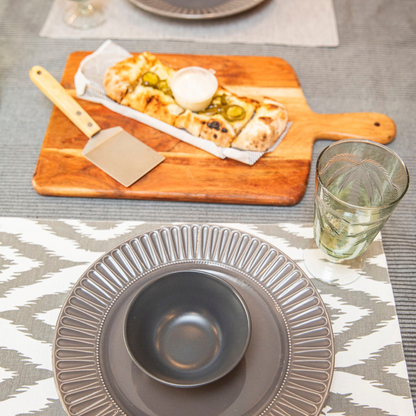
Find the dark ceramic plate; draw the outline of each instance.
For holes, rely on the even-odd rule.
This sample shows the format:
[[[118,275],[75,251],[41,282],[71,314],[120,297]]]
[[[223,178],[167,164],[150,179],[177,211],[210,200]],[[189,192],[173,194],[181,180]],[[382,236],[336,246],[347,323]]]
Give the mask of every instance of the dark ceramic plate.
[[[255,7],[265,0],[195,0],[191,1],[187,0],[129,0],[135,5],[149,12],[167,17],[183,19],[212,19],[234,15],[245,11]]]
[[[96,261],[77,282],[63,306],[57,325],[54,346],[54,370],[56,383],[62,403],[70,416],[82,414],[106,416],[124,415],[133,416],[254,416],[296,415],[319,416],[328,393],[334,368],[334,346],[331,324],[323,302],[312,283],[296,264],[277,248],[262,240],[247,233],[220,226],[202,225],[168,227],[143,234],[118,246]],[[187,270],[207,272],[225,280],[238,291],[250,311],[252,327],[251,341],[244,357],[229,374],[210,384],[192,389],[180,389],[165,385],[151,378],[132,361],[123,339],[123,324],[128,306],[138,291],[148,283],[166,274]]]
[[[196,271],[182,271],[177,273],[169,274],[149,283],[139,291],[128,308],[124,328],[124,339],[132,360],[148,375],[161,382],[174,387],[197,387],[216,381],[231,371],[241,360],[248,346],[251,333],[250,316],[244,301],[232,286],[216,276]]]

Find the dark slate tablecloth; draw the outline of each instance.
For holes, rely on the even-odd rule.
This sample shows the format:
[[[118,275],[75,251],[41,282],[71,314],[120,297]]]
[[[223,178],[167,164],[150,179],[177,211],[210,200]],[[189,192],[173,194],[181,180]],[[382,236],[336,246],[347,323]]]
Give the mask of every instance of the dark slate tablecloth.
[[[28,73],[31,66],[38,64],[48,69],[56,77],[60,79],[68,54],[76,50],[94,50],[103,40],[56,40],[40,38],[38,34],[51,4],[51,0],[1,0],[0,8],[0,215],[39,218],[70,218],[104,220],[125,220],[206,222],[225,222],[236,221],[250,223],[273,223],[285,221],[311,222],[313,214],[313,175],[311,175],[307,192],[302,202],[293,207],[241,206],[207,204],[41,197],[31,187],[31,180],[51,111],[52,105],[29,80]],[[314,111],[325,113],[367,111],[382,112],[393,118],[397,125],[397,139],[389,146],[402,155],[409,168],[412,182],[416,167],[415,141],[416,135],[416,2],[412,0],[334,0],[340,39],[340,48],[314,48],[228,44],[202,44],[190,42],[148,41],[131,40],[118,42],[129,50],[149,50],[153,52],[280,56],[288,61],[297,73],[310,106]],[[416,272],[416,187],[411,183],[408,194],[400,204],[383,231],[383,241],[396,301],[413,395],[416,396]],[[314,147],[313,166],[320,152],[328,143],[320,140]]]

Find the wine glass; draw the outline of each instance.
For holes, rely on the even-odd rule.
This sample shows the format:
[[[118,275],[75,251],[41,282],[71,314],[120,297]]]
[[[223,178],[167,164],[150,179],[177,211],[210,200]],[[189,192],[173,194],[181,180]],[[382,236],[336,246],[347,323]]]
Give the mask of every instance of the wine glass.
[[[105,9],[103,6],[96,2],[88,0],[71,0],[72,2],[65,11],[64,16],[64,21],[70,26],[77,29],[83,29],[83,30],[98,26],[105,22],[106,18]]]
[[[305,267],[315,278],[328,284],[343,285],[351,283],[361,275],[356,270],[365,267],[364,253],[392,214],[395,208],[407,191],[409,184],[409,174],[406,166],[398,154],[385,146],[371,141],[359,139],[350,139],[333,143],[322,152],[317,160],[315,187],[314,227],[314,242],[304,251]]]

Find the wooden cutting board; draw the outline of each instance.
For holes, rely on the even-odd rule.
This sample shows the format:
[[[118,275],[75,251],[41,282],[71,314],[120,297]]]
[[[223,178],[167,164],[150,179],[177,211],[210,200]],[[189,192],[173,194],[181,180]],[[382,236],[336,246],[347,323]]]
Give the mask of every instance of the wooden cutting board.
[[[166,157],[165,161],[129,188],[125,188],[83,157],[81,152],[87,141],[86,136],[71,123],[61,111],[54,107],[41,150],[33,179],[33,186],[40,195],[164,200],[246,204],[291,205],[298,203],[304,195],[311,166],[312,149],[315,139],[335,140],[354,137],[364,138],[385,144],[391,142],[395,135],[395,123],[385,115],[374,113],[316,114],[309,108],[294,70],[287,62],[280,58],[266,57],[192,55],[178,55],[158,54],[158,58],[175,67],[198,66],[215,69],[220,84],[239,94],[255,98],[266,96],[276,99],[287,107],[292,126],[287,135],[275,151],[262,157],[255,165],[249,166],[233,160],[221,160],[201,150],[138,122],[115,113],[100,105],[81,100],[77,100],[102,128],[121,127]],[[82,59],[87,56],[89,52],[75,52],[70,55],[62,78],[62,85],[74,96],[74,76]]]

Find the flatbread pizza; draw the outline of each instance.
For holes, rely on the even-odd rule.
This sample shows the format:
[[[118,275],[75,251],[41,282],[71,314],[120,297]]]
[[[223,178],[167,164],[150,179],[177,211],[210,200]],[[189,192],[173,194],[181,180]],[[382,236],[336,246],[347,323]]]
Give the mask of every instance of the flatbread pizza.
[[[110,98],[119,103],[130,107],[178,128],[184,129],[194,136],[211,141],[221,147],[231,147],[242,150],[263,151],[269,149],[286,128],[288,117],[287,111],[283,105],[267,98],[260,102],[247,97],[240,97],[220,85],[207,109],[197,112],[184,109],[177,104],[170,88],[170,81],[177,70],[167,65],[148,52],[122,61],[107,70],[104,79],[104,85],[106,93]]]

